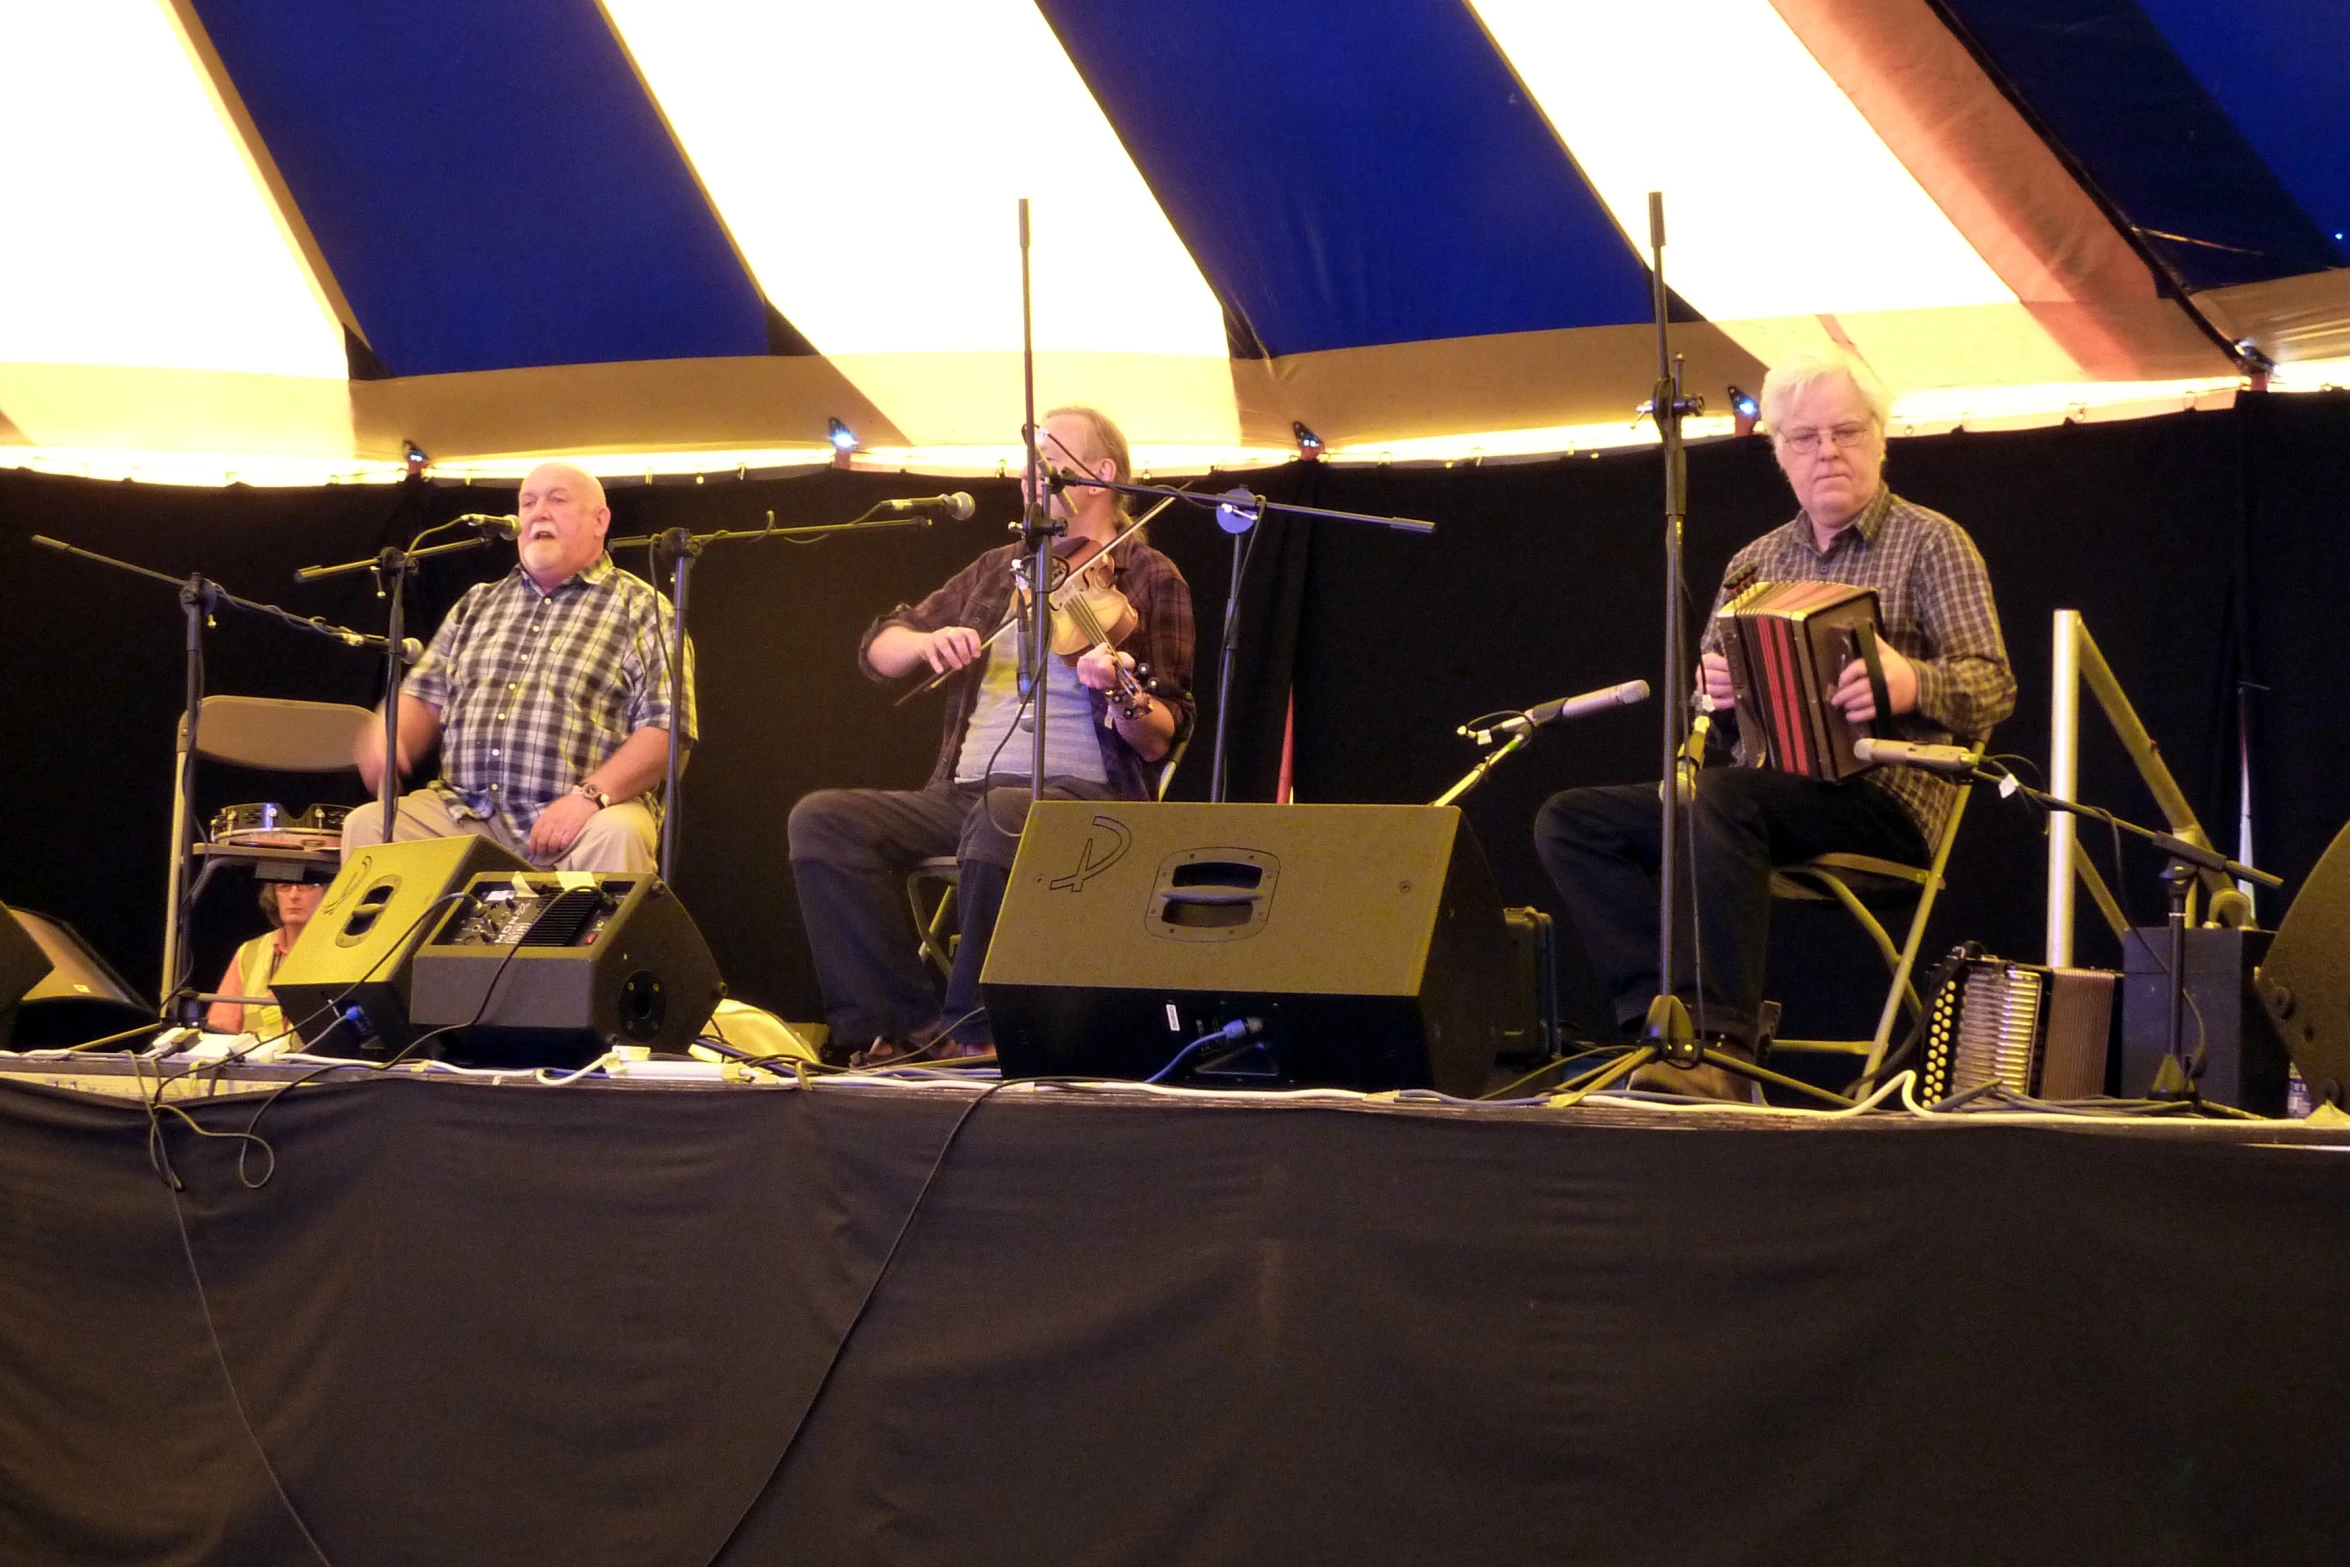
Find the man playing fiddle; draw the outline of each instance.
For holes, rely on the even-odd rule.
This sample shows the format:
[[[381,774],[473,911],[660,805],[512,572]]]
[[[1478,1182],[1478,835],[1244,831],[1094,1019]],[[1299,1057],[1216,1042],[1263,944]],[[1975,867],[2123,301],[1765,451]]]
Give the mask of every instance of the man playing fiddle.
[[[1811,351],[1772,368],[1760,399],[1777,460],[1801,508],[1793,520],[1747,545],[1731,561],[1713,608],[1718,614],[1732,582],[1822,580],[1872,588],[1880,605],[1882,669],[1892,713],[1880,715],[1862,663],[1844,668],[1832,699],[1850,720],[1907,741],[1941,744],[1983,738],[2014,709],[2016,690],[1982,556],[1953,520],[1893,495],[1882,479],[1890,393],[1865,365],[1841,355]],[[1688,1002],[1696,1028],[1734,1055],[1751,1051],[1762,994],[1773,868],[1831,851],[1923,864],[1957,794],[1951,781],[1910,767],[1880,766],[1837,784],[1748,764],[1700,771],[1688,817],[1697,943],[1679,937],[1674,990]],[[1536,819],[1536,847],[1626,1028],[1637,1025],[1659,987],[1656,959],[1660,825],[1656,785],[1572,789],[1550,798]],[[1634,1075],[1633,1086],[1724,1098],[1745,1098],[1745,1086],[1722,1068],[1650,1065]],[[1717,713],[1735,702],[1730,671],[1709,618],[1699,680]],[[1760,737],[1744,735],[1741,760],[1760,760]]]
[[[915,606],[900,605],[872,623],[859,650],[860,666],[875,680],[965,672],[949,686],[939,754],[928,782],[919,790],[823,790],[801,799],[789,817],[789,845],[798,894],[835,1041],[866,1042],[866,1063],[986,1050],[990,1038],[978,1001],[978,980],[1029,803],[1033,742],[1018,678],[1020,629],[983,648],[984,637],[1019,612],[1013,571],[1024,550],[1012,543],[989,551]],[[1119,649],[1092,647],[1071,662],[1049,654],[1042,660],[1047,742],[1043,796],[1058,799],[1152,799],[1157,770],[1192,727],[1193,614],[1188,586],[1172,560],[1133,538],[1087,574],[1124,594],[1136,620]],[[1049,494],[1049,510],[1069,529],[1059,548],[1077,571],[1132,524],[1121,496],[1081,478],[1127,483],[1132,468],[1124,436],[1106,416],[1088,407],[1064,407],[1047,414],[1036,432],[1041,461],[1074,480]],[[959,860],[960,940],[942,1011],[917,952],[900,888],[915,863],[950,852]],[[1154,690],[1126,696],[1119,679],[1141,662],[1150,666]]]

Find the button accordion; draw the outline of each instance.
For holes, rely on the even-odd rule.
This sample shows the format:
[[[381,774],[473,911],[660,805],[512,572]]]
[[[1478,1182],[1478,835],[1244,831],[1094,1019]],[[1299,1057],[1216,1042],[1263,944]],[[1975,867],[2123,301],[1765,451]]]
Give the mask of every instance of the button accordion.
[[[1853,724],[1831,700],[1843,671],[1857,658],[1867,671],[1879,715],[1891,711],[1878,654],[1878,604],[1873,589],[1824,581],[1757,582],[1734,595],[1715,615],[1722,649],[1729,664],[1744,758],[1776,769],[1833,783],[1868,767],[1854,755],[1854,741],[1878,734],[1877,724]]]

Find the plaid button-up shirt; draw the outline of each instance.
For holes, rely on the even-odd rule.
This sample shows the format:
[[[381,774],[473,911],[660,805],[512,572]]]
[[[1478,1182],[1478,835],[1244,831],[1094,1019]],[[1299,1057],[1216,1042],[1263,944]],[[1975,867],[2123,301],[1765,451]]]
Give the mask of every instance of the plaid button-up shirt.
[[[519,566],[502,580],[470,588],[442,623],[402,690],[441,713],[442,778],[435,783],[454,811],[497,823],[515,842],[525,839],[540,813],[612,754],[631,734],[647,726],[669,729],[677,706],[684,707],[683,740],[696,739],[691,644],[687,649],[682,704],[674,703],[668,665],[673,623],[668,602],[644,581],[616,567],[607,553],[547,594]]]
[[[1181,745],[1191,732],[1196,712],[1192,691],[1195,627],[1188,585],[1171,559],[1138,539],[1120,545],[1111,559],[1112,582],[1135,607],[1140,625],[1121,648],[1148,665],[1158,684],[1157,698],[1172,708],[1176,723],[1172,744]],[[865,656],[874,638],[893,624],[923,633],[958,624],[987,634],[1006,620],[1013,601],[1012,564],[1023,552],[1016,543],[990,550],[916,605],[901,605],[873,621],[859,644],[859,665],[871,679],[883,679]],[[1120,735],[1100,722],[1109,707],[1106,693],[1088,690],[1109,786],[1123,799],[1149,800],[1155,796],[1158,763],[1147,762]],[[972,662],[949,687],[940,752],[928,785],[951,783],[965,731],[979,694],[984,658]],[[1030,751],[1021,745],[1017,761],[1007,753],[1001,771],[1026,774]]]
[[[1854,522],[1834,535],[1826,551],[1819,550],[1807,512],[1749,544],[1730,560],[1724,581],[1833,581],[1876,590],[1883,639],[1918,667],[1917,708],[1876,727],[1888,737],[1933,744],[1980,740],[2013,711],[2017,692],[1982,557],[1966,533],[1947,516],[1899,499],[1883,485]],[[1857,782],[1883,790],[1908,810],[1929,848],[1936,842],[1957,791],[1951,779],[1909,766],[1879,766],[1859,775]],[[1720,651],[1719,628],[1709,615],[1702,646],[1707,653]],[[1759,761],[1760,738],[1741,737],[1741,760]],[[1713,608],[1717,614],[1725,599],[1718,591]]]

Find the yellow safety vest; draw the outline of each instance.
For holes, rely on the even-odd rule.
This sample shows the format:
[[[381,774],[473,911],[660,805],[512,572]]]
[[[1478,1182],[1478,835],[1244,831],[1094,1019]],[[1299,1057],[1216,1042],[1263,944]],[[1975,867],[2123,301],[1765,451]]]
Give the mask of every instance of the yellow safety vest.
[[[240,994],[249,997],[268,995],[278,958],[276,950],[277,932],[273,930],[249,940],[238,948],[236,958]],[[242,1008],[241,1029],[266,1043],[283,1032],[285,1025],[280,1009],[276,1005],[250,1006]]]

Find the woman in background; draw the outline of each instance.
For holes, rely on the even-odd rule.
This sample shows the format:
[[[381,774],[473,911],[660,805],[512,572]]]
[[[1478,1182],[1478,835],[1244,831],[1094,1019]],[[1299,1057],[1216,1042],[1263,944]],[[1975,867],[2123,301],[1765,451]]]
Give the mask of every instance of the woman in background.
[[[218,987],[218,993],[249,998],[269,997],[271,1004],[245,1007],[225,1001],[212,1003],[206,1014],[207,1028],[220,1033],[249,1033],[265,1043],[284,1034],[286,1025],[269,989],[274,975],[318,905],[325,886],[316,882],[263,882],[258,900],[273,929],[240,945]]]

